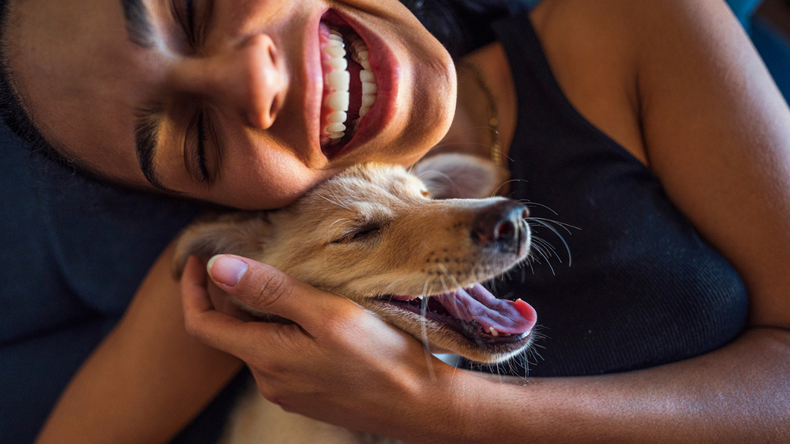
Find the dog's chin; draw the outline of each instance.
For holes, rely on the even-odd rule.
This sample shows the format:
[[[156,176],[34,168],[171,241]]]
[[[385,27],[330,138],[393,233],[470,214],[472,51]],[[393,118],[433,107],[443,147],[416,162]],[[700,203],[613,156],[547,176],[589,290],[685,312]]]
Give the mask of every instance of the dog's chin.
[[[383,299],[371,299],[365,302],[365,306],[383,319],[424,342],[432,353],[451,353],[459,355],[476,362],[492,364],[507,360],[528,348],[532,341],[531,329],[520,334],[508,334],[500,333],[495,336],[489,332],[484,331],[482,325],[474,321],[470,322],[455,318],[433,304],[429,300],[429,306],[424,312],[420,305],[409,304]]]
[[[533,308],[521,300],[507,301],[496,298],[479,283],[473,283],[442,293],[417,297],[389,295],[360,298],[359,303],[383,319],[424,342],[431,352],[457,354],[475,362],[491,364],[507,360],[528,348],[532,342],[532,330],[538,317]]]

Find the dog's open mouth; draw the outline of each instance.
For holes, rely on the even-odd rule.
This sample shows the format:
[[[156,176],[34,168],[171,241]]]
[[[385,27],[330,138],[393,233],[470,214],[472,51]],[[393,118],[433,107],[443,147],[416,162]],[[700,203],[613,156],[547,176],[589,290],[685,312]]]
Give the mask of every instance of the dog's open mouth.
[[[430,297],[396,296],[392,295],[380,298],[380,300],[400,309],[410,311],[458,332],[474,343],[499,344],[519,342],[528,337],[537,320],[537,314],[531,306],[520,299],[514,301],[498,299],[479,283],[466,288]]]

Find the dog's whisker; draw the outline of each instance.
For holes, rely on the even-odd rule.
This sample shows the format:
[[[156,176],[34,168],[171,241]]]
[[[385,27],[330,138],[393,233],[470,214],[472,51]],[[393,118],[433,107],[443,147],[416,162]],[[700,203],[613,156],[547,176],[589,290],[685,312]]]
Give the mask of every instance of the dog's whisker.
[[[337,194],[337,190],[333,188],[332,192],[333,196],[335,199],[338,205],[350,211],[355,211],[350,207],[350,202],[353,202],[353,199],[350,199],[349,196],[345,196],[345,199],[341,199]]]
[[[439,263],[440,264],[437,264],[444,275],[451,279],[454,284],[456,288],[462,288],[462,286],[457,280],[455,276],[451,273],[449,271],[443,264]],[[444,288],[446,293],[447,292],[448,292],[446,285]]]
[[[426,364],[432,382],[435,383],[437,380],[433,366],[432,355],[430,351],[430,345],[427,334],[427,320],[426,316],[427,312],[427,307],[429,299],[427,295],[427,291],[430,280],[426,279],[422,294],[421,313],[422,311],[421,322],[421,333],[423,341],[423,347],[426,359]]]
[[[333,200],[323,195],[319,195],[319,197],[323,199],[332,204],[350,211],[353,211],[350,207],[339,202],[337,196],[333,193],[334,197],[338,200]]]
[[[490,197],[496,196],[498,195],[500,190],[504,187],[512,183],[519,182],[524,182],[526,183],[528,181],[521,179],[511,179],[504,182],[500,185],[491,193]]]
[[[534,260],[534,255],[530,254],[529,257],[529,261],[527,261],[527,263],[533,275],[535,274],[535,271],[533,265]],[[525,277],[522,273],[522,283],[526,282],[526,275]]]
[[[529,220],[533,220],[540,221],[551,224],[554,224],[562,228],[570,235],[573,235],[570,229],[581,230],[579,227],[551,219],[540,217],[529,217]]]
[[[546,263],[550,268],[552,275],[555,275],[555,270],[554,270],[550,260],[549,261],[550,253],[551,252],[548,253],[542,248],[537,245],[536,246],[536,251],[545,259]]]
[[[543,249],[538,250],[538,251],[545,261],[545,264],[548,265],[551,271],[552,275],[555,275],[555,270],[554,270],[550,260],[551,254]]]
[[[565,240],[563,236],[553,227],[549,224],[539,219],[533,219],[534,222],[552,231],[563,243],[565,247],[568,254],[569,259],[568,264],[569,268],[572,264],[572,258],[570,248],[568,244]]]
[[[519,202],[527,206],[528,208],[533,207],[540,207],[545,209],[551,212],[556,215],[558,215],[558,213],[551,208],[546,205],[530,201],[531,200],[525,199],[517,199]]]
[[[382,289],[380,293],[384,295],[390,295],[390,298],[393,294],[397,294],[399,292],[395,289],[398,287],[398,283],[406,280],[410,278],[409,276],[402,276],[391,281]]]
[[[532,252],[535,252],[544,257],[546,256],[543,250],[544,250],[545,246],[540,242],[533,242],[532,248]],[[539,264],[541,264],[540,260],[538,259],[536,255],[533,254],[530,256],[533,261]]]
[[[534,237],[533,240],[534,245],[533,246],[537,248],[538,246],[544,249],[550,255],[556,254],[556,250],[554,246],[546,240],[536,237]],[[561,258],[558,257],[558,259],[561,263]]]
[[[440,281],[443,289],[445,293],[449,293],[450,290],[449,289],[446,284],[446,281],[444,280],[444,276],[440,276]]]

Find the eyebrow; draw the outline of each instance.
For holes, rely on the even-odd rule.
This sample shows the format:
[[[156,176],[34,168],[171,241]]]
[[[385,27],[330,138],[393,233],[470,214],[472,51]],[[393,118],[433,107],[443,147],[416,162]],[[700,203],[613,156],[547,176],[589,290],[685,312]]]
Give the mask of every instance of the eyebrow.
[[[162,113],[160,106],[155,105],[138,109],[135,115],[135,126],[134,131],[136,147],[137,157],[140,168],[147,181],[156,188],[162,191],[173,194],[178,194],[178,193],[164,186],[158,178],[155,170],[153,161],[155,156]]]

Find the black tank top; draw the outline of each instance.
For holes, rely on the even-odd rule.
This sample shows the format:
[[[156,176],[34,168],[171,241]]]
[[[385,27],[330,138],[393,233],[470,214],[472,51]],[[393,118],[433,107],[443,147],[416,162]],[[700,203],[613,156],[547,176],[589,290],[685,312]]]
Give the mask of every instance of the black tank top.
[[[495,22],[493,28],[508,57],[516,87],[518,103],[518,124],[509,154],[512,177],[512,197],[535,203],[529,207],[534,218],[548,218],[579,228],[559,229],[570,250],[570,258],[560,238],[546,227],[534,226],[534,234],[557,249],[548,260],[534,250],[537,261],[494,286],[500,296],[525,299],[538,312],[537,342],[526,359],[530,376],[567,376],[600,374],[638,369],[686,359],[721,347],[737,336],[746,325],[747,297],[744,285],[733,267],[695,231],[690,222],[669,200],[657,178],[641,162],[584,118],[569,102],[558,86],[527,14]],[[526,368],[512,364],[483,370],[524,375]]]

